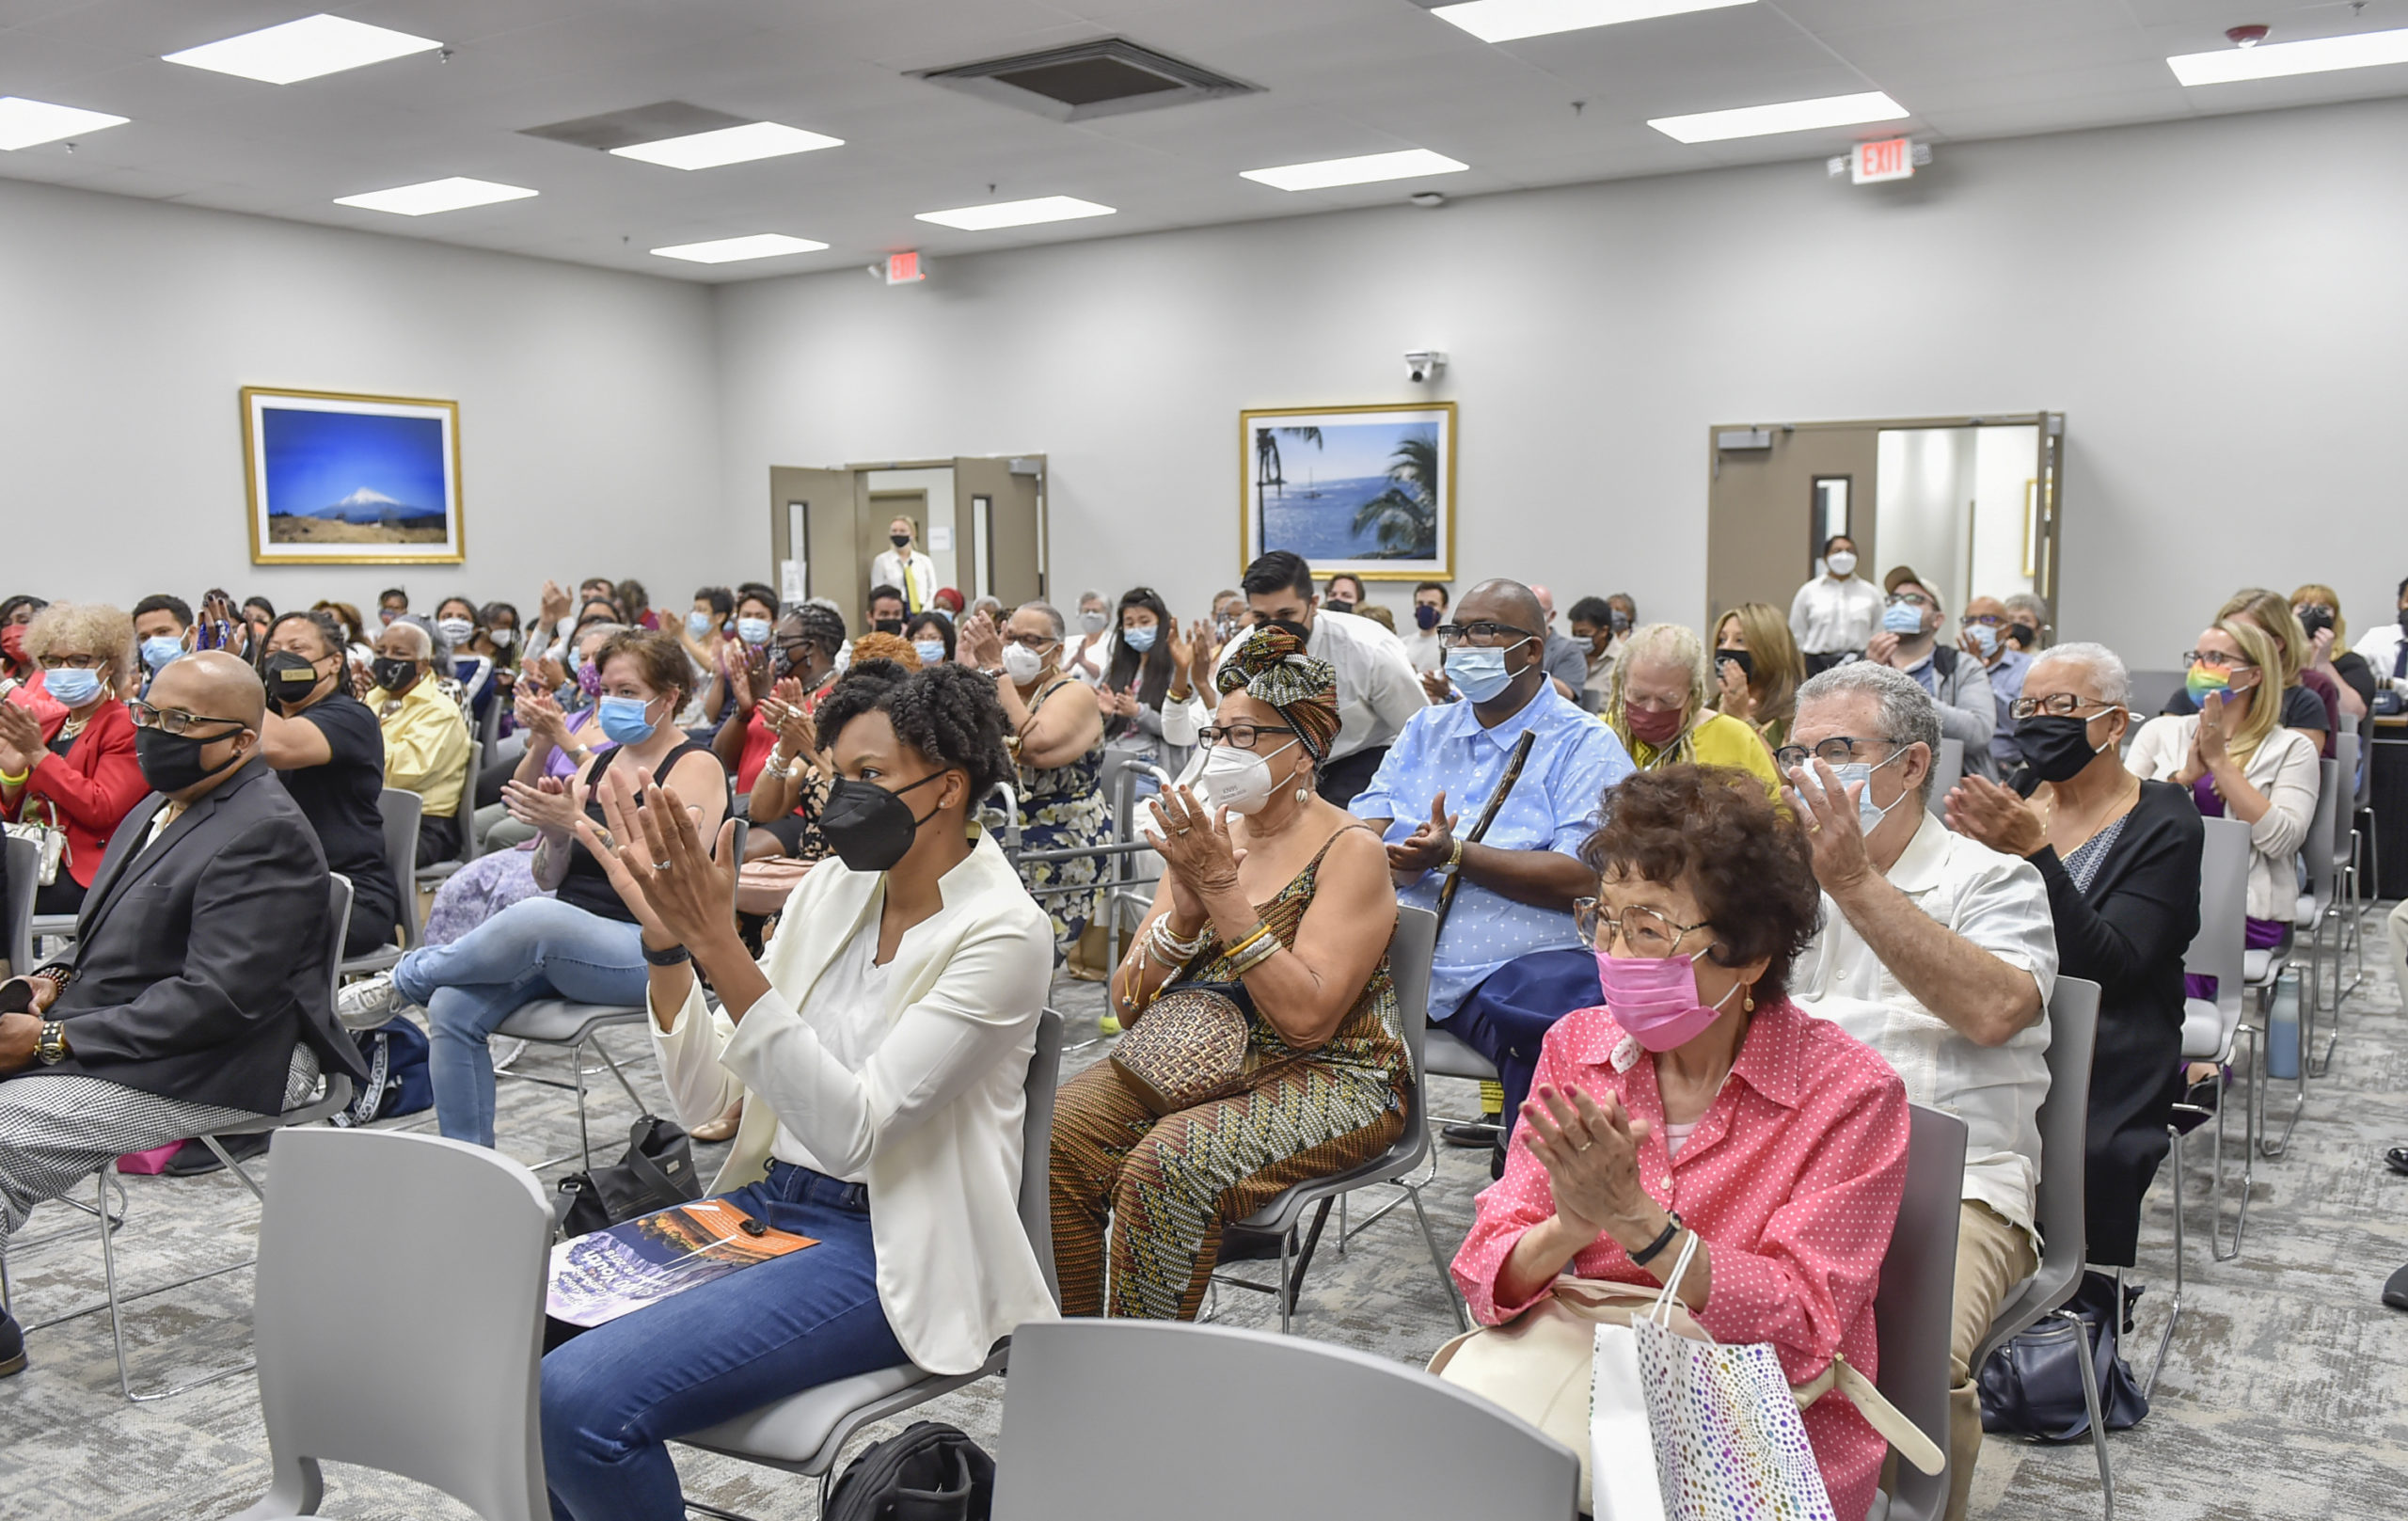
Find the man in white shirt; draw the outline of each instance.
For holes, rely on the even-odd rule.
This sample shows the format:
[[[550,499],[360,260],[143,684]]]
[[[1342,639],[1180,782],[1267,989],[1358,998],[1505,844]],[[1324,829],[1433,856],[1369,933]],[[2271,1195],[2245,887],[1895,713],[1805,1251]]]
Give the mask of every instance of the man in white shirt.
[[[2408,578],[2400,581],[2396,599],[2400,616],[2393,624],[2380,625],[2367,631],[2354,645],[2354,651],[2367,660],[2379,689],[2398,694],[2408,694]]]
[[[911,517],[898,515],[890,522],[891,549],[874,557],[871,578],[873,584],[893,586],[901,594],[907,615],[927,610],[937,588],[934,565],[926,556],[915,551],[916,526]]]
[[[1294,553],[1276,549],[1254,561],[1240,582],[1255,624],[1285,623],[1304,632],[1307,655],[1330,662],[1336,670],[1340,728],[1328,759],[1318,768],[1320,796],[1343,808],[1370,784],[1388,748],[1407,721],[1426,705],[1423,691],[1398,637],[1370,620],[1351,614],[1322,614],[1309,564]],[[1177,673],[1163,704],[1164,741],[1174,747],[1193,746],[1218,697],[1209,681],[1197,682],[1193,670]],[[1226,644],[1213,655],[1212,672],[1229,651]]]
[[[1794,985],[1799,1005],[1876,1050],[1901,1074],[1909,1100],[1958,1115],[1969,1131],[1956,1259],[1950,1405],[1950,1517],[1962,1518],[1983,1430],[1970,1360],[2005,1297],[2037,1268],[2035,1203],[2040,1146],[2036,1113],[2048,1091],[2046,1004],[2059,961],[2047,892],[2036,867],[1948,831],[1925,807],[1941,725],[1935,702],[1910,675],[1862,660],[1824,672],[1800,688],[1791,744],[1781,753],[1790,804],[1807,823],[1816,875],[1826,895],[1823,928],[1799,960]]]
[[[1108,602],[1101,592],[1092,590],[1082,593],[1078,605],[1078,631],[1067,640],[1061,658],[1061,670],[1092,687],[1101,687],[1113,659],[1116,630],[1112,627]]]
[[[1863,651],[1882,618],[1884,600],[1882,591],[1855,575],[1858,563],[1857,546],[1846,534],[1834,534],[1825,542],[1822,562],[1826,573],[1803,584],[1794,598],[1788,623],[1811,673],[1836,664],[1843,656]]]
[[[1446,621],[1449,594],[1444,585],[1434,581],[1425,581],[1416,586],[1413,595],[1414,616],[1414,632],[1401,636],[1411,666],[1417,673],[1425,676],[1437,673],[1443,680],[1444,649],[1435,629]]]

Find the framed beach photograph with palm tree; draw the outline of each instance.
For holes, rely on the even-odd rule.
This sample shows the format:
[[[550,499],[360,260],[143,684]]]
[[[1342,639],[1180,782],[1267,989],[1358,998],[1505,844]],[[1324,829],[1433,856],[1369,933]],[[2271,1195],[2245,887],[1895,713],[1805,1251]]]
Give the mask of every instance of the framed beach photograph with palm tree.
[[[253,562],[258,563],[461,563],[465,559],[457,402],[246,387],[241,396]]]
[[[1447,404],[1247,410],[1242,413],[1242,564],[1275,548],[1296,553],[1310,562],[1317,577],[1347,572],[1369,579],[1450,580],[1454,512],[1455,404]]]

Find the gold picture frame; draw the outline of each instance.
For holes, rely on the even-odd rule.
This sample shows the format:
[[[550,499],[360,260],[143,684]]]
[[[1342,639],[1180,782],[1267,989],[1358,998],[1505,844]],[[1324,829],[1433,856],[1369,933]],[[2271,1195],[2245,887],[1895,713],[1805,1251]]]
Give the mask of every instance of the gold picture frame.
[[[252,562],[256,564],[456,564],[466,562],[458,404],[457,401],[246,386],[239,394]]]
[[[2038,527],[2039,482],[2036,479],[2027,479],[2024,488],[2020,574],[2028,578],[2036,575],[2035,556],[2036,541]]]
[[[1457,405],[1455,402],[1246,409],[1241,412],[1241,569],[1269,550],[1287,549],[1304,556],[1318,578],[1345,573],[1367,580],[1447,581],[1453,579]],[[1288,478],[1293,467],[1302,467],[1303,483]]]

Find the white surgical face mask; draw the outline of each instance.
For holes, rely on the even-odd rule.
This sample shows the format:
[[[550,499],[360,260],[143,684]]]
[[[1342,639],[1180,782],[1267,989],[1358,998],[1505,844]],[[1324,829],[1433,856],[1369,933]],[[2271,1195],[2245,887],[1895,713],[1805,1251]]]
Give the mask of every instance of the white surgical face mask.
[[[1006,674],[1017,685],[1028,685],[1038,679],[1044,668],[1044,657],[1016,642],[1006,645],[1002,655],[1002,663]]]
[[[1298,742],[1292,737],[1268,753],[1242,750],[1229,744],[1215,745],[1204,753],[1201,778],[1214,809],[1225,807],[1236,815],[1251,815],[1270,802],[1275,788],[1267,761]]]
[[[1853,551],[1834,551],[1827,557],[1827,567],[1831,574],[1844,578],[1851,576],[1858,563],[1858,557]]]

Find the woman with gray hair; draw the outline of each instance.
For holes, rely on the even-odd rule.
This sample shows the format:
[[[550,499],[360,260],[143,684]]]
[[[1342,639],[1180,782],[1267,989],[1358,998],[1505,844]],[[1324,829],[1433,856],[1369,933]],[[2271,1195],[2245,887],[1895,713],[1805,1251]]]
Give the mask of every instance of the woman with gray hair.
[[[2101,998],[2088,1102],[2087,1256],[2094,1263],[2133,1265],[2142,1197],[2166,1151],[2170,1106],[2178,1097],[2184,1004],[2183,954],[2196,932],[2203,826],[2187,789],[2171,782],[2142,780],[2125,767],[2118,747],[2131,725],[2129,673],[2119,658],[2100,644],[2076,642],[2051,647],[2037,656],[2011,709],[2026,768],[2016,791],[1969,774],[1945,800],[1948,824],[1987,847],[2031,861],[2047,884],[2062,974],[2098,982]]]
[[[1684,626],[1659,623],[1640,627],[1629,635],[1610,673],[1604,720],[1619,737],[1640,770],[1678,764],[1719,766],[1745,770],[1763,784],[1768,797],[1777,799],[1781,783],[1766,743],[1751,724],[1716,710],[1703,644],[1697,632]]]

